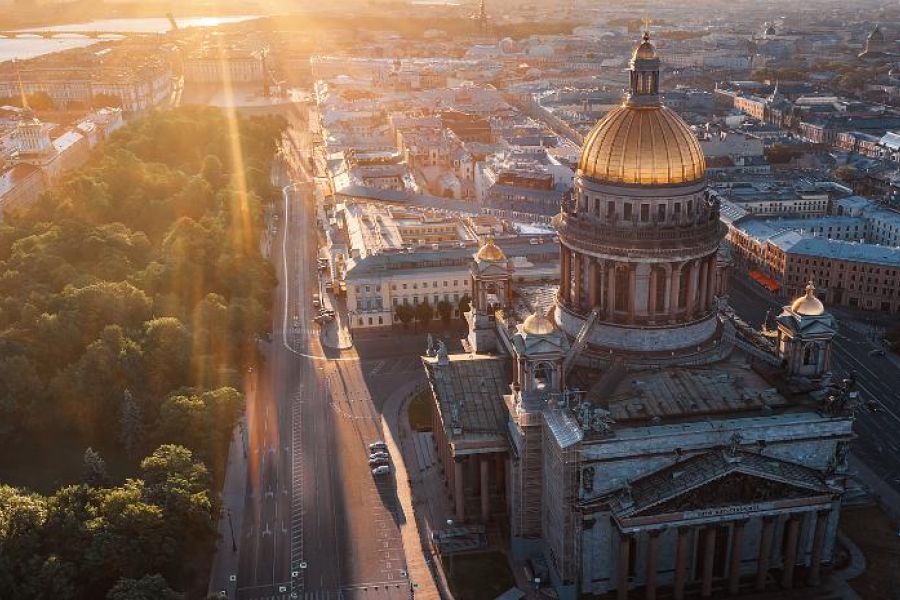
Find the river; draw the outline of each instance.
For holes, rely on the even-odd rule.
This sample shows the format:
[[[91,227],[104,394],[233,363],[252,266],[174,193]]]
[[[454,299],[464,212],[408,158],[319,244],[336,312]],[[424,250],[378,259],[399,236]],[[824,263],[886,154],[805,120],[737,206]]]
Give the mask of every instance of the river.
[[[14,38],[0,38],[0,62],[17,59],[22,60],[74,48],[86,47],[107,39],[118,39],[118,36],[110,35],[96,39],[65,33],[75,31],[153,33],[165,33],[171,30],[171,25],[167,18],[127,18],[125,19],[110,19],[54,26],[29,28],[28,31],[46,31],[59,32],[61,36],[49,39],[33,36]],[[219,25],[236,23],[251,20],[259,17],[247,15],[243,16],[175,18],[179,28],[202,27],[213,27]]]

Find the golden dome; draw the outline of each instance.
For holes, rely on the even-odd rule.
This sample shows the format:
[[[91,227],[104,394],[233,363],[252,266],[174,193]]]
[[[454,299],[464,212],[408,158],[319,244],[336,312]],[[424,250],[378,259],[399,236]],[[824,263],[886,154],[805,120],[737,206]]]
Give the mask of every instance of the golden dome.
[[[806,285],[806,293],[795,300],[791,305],[791,310],[796,313],[803,316],[821,316],[826,312],[823,304],[815,295],[815,289],[811,281]]]
[[[484,245],[477,252],[476,257],[478,260],[488,262],[502,262],[506,260],[505,254],[503,252],[494,242],[493,237],[489,237]]]
[[[554,333],[556,330],[554,323],[546,316],[536,310],[533,314],[527,317],[524,321],[521,328],[522,332],[532,335],[548,335]]]
[[[690,184],[704,180],[706,167],[704,155],[700,144],[685,122],[674,112],[661,105],[641,106],[626,104],[612,110],[598,122],[585,139],[579,163],[579,170],[581,175],[604,183],[650,185]]]

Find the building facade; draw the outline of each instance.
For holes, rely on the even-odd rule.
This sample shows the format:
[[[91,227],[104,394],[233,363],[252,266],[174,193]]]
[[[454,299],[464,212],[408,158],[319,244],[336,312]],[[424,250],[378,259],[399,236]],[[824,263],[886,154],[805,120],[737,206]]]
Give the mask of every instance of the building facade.
[[[493,293],[473,296],[465,354],[450,355],[442,344],[422,358],[434,398],[434,432],[459,523],[503,523],[514,557],[546,566],[556,595],[564,599],[613,593],[620,599],[695,596],[706,598],[752,591],[764,593],[820,584],[822,565],[831,561],[845,479],[853,415],[859,403],[851,383],[831,384],[828,372],[834,323],[811,288],[779,315],[779,344],[744,336],[721,311],[724,267],[716,252],[725,231],[718,218],[719,206],[706,188],[704,157],[696,139],[681,119],[658,102],[659,60],[647,33],[631,59],[631,92],[624,104],[599,122],[586,138],[576,178],[574,202],[564,205],[558,219],[561,282],[551,307],[534,305],[527,318],[502,291],[516,284],[514,274],[484,264],[496,252],[486,243],[470,266],[474,290],[490,285]]]

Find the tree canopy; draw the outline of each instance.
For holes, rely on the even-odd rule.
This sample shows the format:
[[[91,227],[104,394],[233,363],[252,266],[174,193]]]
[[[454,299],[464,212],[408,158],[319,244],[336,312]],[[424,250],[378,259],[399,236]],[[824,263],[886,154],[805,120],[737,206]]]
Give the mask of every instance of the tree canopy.
[[[184,108],[151,113],[112,135],[84,167],[72,173],[25,212],[7,215],[0,227],[0,440],[53,439],[62,434],[82,440],[83,469],[60,474],[57,480],[73,484],[42,496],[10,487],[0,487],[0,588],[17,598],[176,598],[192,578],[188,566],[213,548],[218,510],[214,489],[223,472],[229,437],[242,412],[241,373],[257,359],[256,339],[268,331],[275,275],[260,251],[264,205],[279,198],[267,175],[284,122],[276,117],[237,118],[235,144],[225,115],[214,109]],[[128,458],[126,471],[116,472],[100,457],[105,448]]]

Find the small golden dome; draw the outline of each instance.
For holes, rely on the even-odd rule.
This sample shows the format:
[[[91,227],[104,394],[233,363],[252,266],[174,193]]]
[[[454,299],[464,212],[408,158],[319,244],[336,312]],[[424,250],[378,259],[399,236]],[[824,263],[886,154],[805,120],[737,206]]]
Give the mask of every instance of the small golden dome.
[[[524,321],[521,329],[524,333],[532,335],[548,335],[554,333],[556,330],[554,323],[546,316],[536,310],[533,314],[527,317]]]
[[[705,177],[706,166],[703,151],[697,139],[684,121],[674,112],[663,106],[633,106],[626,104],[612,110],[598,122],[585,139],[579,163],[580,175],[605,183],[645,185],[667,185],[688,184],[702,181]]]
[[[815,289],[811,281],[806,285],[806,293],[795,300],[791,305],[791,310],[796,313],[803,316],[821,316],[826,312],[823,304],[815,295]]]
[[[656,50],[654,46],[650,41],[650,36],[649,31],[645,31],[642,39],[642,43],[634,50],[632,57],[632,61],[637,59],[652,60],[657,58]]]
[[[502,262],[506,260],[505,254],[503,252],[494,242],[493,237],[489,237],[485,244],[477,252],[476,257],[478,260],[488,262]]]

